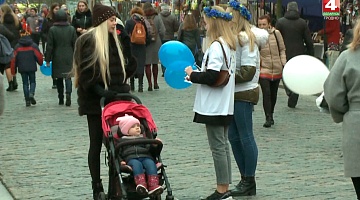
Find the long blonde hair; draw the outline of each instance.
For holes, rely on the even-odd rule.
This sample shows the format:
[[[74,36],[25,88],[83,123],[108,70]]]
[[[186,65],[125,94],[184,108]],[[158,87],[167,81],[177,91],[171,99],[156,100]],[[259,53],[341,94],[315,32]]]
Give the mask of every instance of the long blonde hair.
[[[244,31],[248,37],[249,38],[250,50],[252,52],[254,50],[256,38],[254,34],[251,30],[251,24],[241,15],[239,11],[235,10],[231,7],[229,5],[226,10],[227,12],[231,12],[233,17],[232,22],[235,24],[232,26],[232,31],[234,35],[237,35],[238,43],[240,44],[241,48],[244,44],[241,42],[239,33],[242,31]]]
[[[350,50],[354,51],[358,49],[360,45],[360,17],[358,18],[357,18],[355,26],[353,29],[353,39],[352,41],[348,46]]]
[[[19,20],[18,18],[11,8],[8,4],[3,4],[2,6],[1,4],[1,9],[3,13],[1,17],[1,23],[4,23],[4,16],[7,14],[13,15],[11,16],[14,18],[14,22],[16,27],[19,27]]]
[[[75,87],[79,87],[79,76],[81,71],[85,70],[89,68],[93,68],[94,75],[95,77],[95,68],[98,67],[100,68],[100,74],[105,86],[105,89],[108,89],[108,83],[110,83],[111,77],[109,67],[109,38],[108,25],[107,20],[98,26],[90,29],[79,37],[76,42],[74,53],[73,63],[74,83]],[[83,60],[79,60],[79,57],[82,53],[82,49],[85,41],[82,40],[83,37],[86,37],[91,34],[91,38],[95,44],[95,48],[92,54],[87,58]],[[121,61],[121,65],[124,76],[123,83],[126,80],[125,61],[119,41],[115,30],[112,34],[113,38],[114,37],[118,52]],[[81,64],[85,64],[81,70],[80,68]],[[78,44],[80,41],[84,43]]]
[[[230,26],[230,22],[220,18],[215,18],[209,17],[205,15],[204,13],[205,21],[208,25],[208,29],[206,33],[208,42],[208,47],[210,46],[213,41],[219,39],[217,38],[222,37],[232,50],[236,50],[236,41],[234,36],[232,33]],[[211,9],[213,9],[217,10],[221,12],[225,12],[225,11],[222,7],[216,6],[212,6]]]

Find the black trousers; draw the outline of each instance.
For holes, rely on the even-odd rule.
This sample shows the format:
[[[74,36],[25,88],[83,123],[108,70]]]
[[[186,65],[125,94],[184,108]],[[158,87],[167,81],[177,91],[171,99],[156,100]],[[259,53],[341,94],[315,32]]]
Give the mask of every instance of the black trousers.
[[[299,94],[297,94],[290,90],[283,81],[284,87],[285,90],[288,97],[288,107],[295,108],[297,104],[299,96]]]
[[[100,182],[100,157],[102,145],[103,132],[102,129],[101,115],[97,115],[87,115],[88,127],[89,131],[90,145],[88,153],[88,164],[91,176],[93,182],[97,183]]]
[[[360,177],[353,177],[350,179],[352,179],[355,190],[356,191],[357,199],[360,199]]]
[[[280,81],[280,79],[276,80],[272,80],[260,78],[259,81],[262,90],[263,98],[263,108],[266,116],[270,116],[273,112],[274,114],[274,109],[277,99],[278,88]]]

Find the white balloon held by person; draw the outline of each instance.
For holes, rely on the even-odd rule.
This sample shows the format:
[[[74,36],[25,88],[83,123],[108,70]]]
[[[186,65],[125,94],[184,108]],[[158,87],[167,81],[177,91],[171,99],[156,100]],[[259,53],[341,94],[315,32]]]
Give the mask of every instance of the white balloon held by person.
[[[323,90],[323,85],[329,73],[328,69],[324,63],[318,59],[312,56],[306,55],[301,55],[294,57],[288,61],[284,67],[283,74],[283,80],[286,86],[292,91],[298,94],[303,95],[312,95],[321,93]]]

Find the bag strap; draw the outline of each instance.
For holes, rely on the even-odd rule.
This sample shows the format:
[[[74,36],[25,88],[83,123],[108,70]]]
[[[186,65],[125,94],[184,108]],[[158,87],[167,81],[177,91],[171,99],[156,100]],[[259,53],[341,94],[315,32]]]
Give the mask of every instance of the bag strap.
[[[215,42],[219,42],[222,50],[225,61],[225,63],[228,70],[229,68],[229,67],[226,55],[224,48],[222,44],[219,40],[214,40],[213,43]],[[205,64],[206,67],[208,64],[209,54],[208,52]]]
[[[276,31],[275,29],[274,34],[276,41],[279,54],[280,57],[281,55],[281,53],[279,43],[276,32],[277,30]]]

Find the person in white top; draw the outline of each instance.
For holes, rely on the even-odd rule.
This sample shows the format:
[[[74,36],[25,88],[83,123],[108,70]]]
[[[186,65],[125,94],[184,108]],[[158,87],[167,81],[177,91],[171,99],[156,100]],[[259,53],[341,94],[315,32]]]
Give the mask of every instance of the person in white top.
[[[233,117],[234,101],[234,93],[235,81],[234,72],[236,64],[235,53],[236,45],[236,41],[231,32],[230,23],[232,16],[224,11],[220,6],[204,7],[204,20],[206,24],[208,44],[209,44],[205,53],[200,71],[194,71],[190,66],[185,69],[190,81],[198,84],[194,105],[193,109],[195,113],[194,122],[205,124],[209,143],[213,158],[216,175],[217,188],[213,194],[205,198],[207,200],[215,200],[232,199],[229,189],[229,185],[231,182],[231,167],[230,152],[228,140],[228,127]],[[220,70],[228,70],[230,75],[228,83],[224,86],[218,87],[213,86],[217,81],[220,76]]]
[[[258,103],[259,95],[259,85],[258,83],[260,71],[260,58],[259,47],[265,45],[268,39],[268,35],[267,31],[255,27],[250,24],[251,14],[244,5],[237,1],[231,0],[226,11],[232,13],[233,19],[232,32],[237,39],[236,58],[236,72],[240,71],[245,68],[252,69],[253,73],[248,77],[246,82],[238,80],[238,75],[236,75],[234,113],[234,117],[229,127],[229,140],[232,147],[233,154],[235,159],[241,176],[241,180],[231,192],[232,196],[249,196],[256,195],[256,189],[255,174],[257,163],[258,151],[253,132],[253,123],[252,119],[253,105]]]

